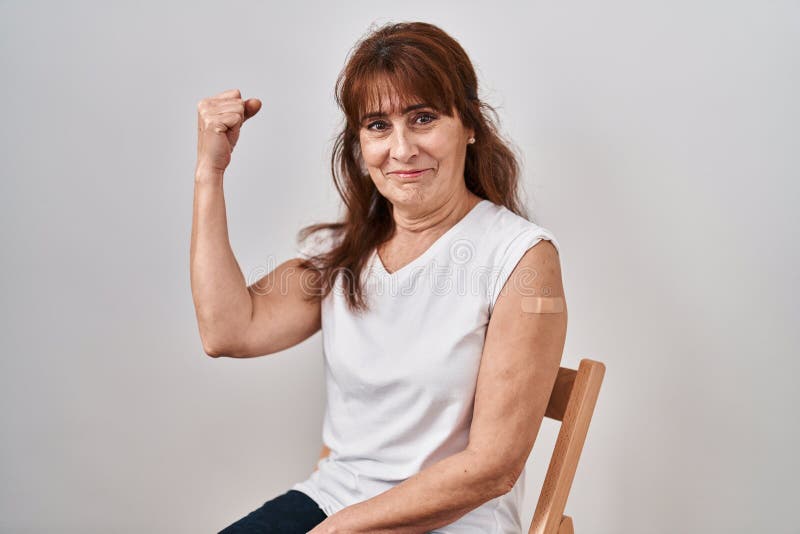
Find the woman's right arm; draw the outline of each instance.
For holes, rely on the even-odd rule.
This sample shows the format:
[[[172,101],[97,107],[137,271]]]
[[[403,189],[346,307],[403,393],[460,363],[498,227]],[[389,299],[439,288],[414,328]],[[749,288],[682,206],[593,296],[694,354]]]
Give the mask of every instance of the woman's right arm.
[[[298,258],[285,262],[255,283],[248,287],[229,242],[223,188],[223,175],[243,122],[258,111],[261,103],[253,98],[244,103],[238,90],[230,90],[198,103],[198,159],[195,174],[193,217],[190,251],[190,273],[192,293],[203,349],[209,356],[250,357],[270,354],[290,347],[311,336],[321,328],[320,300],[306,301],[302,296],[314,288],[311,273],[297,269]]]

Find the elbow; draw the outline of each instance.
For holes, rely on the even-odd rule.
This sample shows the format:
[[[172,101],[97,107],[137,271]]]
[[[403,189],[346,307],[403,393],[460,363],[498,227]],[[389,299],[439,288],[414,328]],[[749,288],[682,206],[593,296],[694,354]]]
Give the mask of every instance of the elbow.
[[[502,468],[495,469],[493,479],[496,482],[495,487],[495,492],[496,496],[501,496],[511,492],[522,473],[522,469],[519,469],[515,466],[511,467],[507,466],[503,466]]]
[[[524,462],[520,468],[518,463],[511,463],[507,459],[503,460],[498,458],[489,459],[484,455],[477,453],[472,453],[476,458],[472,459],[473,466],[477,464],[479,473],[480,485],[485,488],[490,492],[489,498],[495,498],[507,494],[513,489],[521,474],[524,468]]]
[[[217,358],[223,355],[223,352],[215,349],[211,347],[204,345],[203,347],[204,353],[208,356],[212,358]]]
[[[214,358],[224,357],[235,358],[249,357],[251,355],[246,353],[243,341],[247,334],[247,328],[238,328],[218,320],[213,321],[204,321],[199,324],[199,333],[204,353],[208,356]]]
[[[203,343],[203,350],[206,355],[213,358],[226,357],[236,357],[236,353],[224,344],[220,343],[216,343],[204,338],[202,341]]]
[[[498,490],[498,496],[504,495],[510,492],[514,487],[519,478],[519,475],[514,473],[506,473],[504,476],[499,477],[500,484]]]
[[[226,357],[240,357],[238,343],[234,343],[236,336],[229,335],[230,328],[221,328],[216,325],[213,328],[206,325],[214,323],[201,323],[199,329],[199,334],[203,350],[206,355],[213,358]]]

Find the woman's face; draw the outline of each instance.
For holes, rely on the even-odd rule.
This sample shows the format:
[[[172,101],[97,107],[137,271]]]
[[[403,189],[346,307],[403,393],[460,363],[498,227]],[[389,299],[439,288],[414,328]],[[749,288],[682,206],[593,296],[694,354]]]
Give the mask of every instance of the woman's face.
[[[467,141],[474,133],[471,129],[466,129],[455,112],[452,117],[441,114],[423,102],[414,102],[404,109],[400,109],[396,99],[382,98],[383,102],[391,101],[391,109],[369,109],[360,124],[360,141],[361,151],[366,168],[380,193],[394,205],[400,205],[413,209],[423,206],[440,204],[465,189],[464,180],[464,169]],[[402,174],[406,171],[423,171],[415,174]]]

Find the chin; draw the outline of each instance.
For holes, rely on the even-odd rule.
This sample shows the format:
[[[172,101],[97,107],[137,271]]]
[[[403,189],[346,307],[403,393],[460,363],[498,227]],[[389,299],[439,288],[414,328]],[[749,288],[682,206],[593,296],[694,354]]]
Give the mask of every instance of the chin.
[[[426,191],[422,188],[409,188],[405,195],[403,195],[399,202],[408,206],[416,206],[425,204],[427,200],[428,196]]]

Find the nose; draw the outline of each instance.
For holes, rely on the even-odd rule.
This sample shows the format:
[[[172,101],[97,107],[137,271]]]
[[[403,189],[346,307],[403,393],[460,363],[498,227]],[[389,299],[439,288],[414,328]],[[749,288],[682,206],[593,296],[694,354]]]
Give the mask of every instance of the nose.
[[[395,128],[395,130],[392,134],[390,149],[390,154],[393,159],[405,162],[417,155],[418,149],[412,132],[408,132],[405,128]]]

